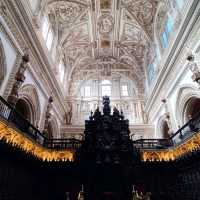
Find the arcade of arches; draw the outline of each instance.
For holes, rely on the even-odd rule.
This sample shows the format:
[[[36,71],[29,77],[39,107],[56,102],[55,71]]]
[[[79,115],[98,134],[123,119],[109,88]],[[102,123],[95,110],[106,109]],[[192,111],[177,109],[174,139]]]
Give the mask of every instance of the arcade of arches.
[[[85,120],[95,119],[96,114],[104,112],[102,101],[103,96],[109,96],[111,115],[120,116],[120,120],[128,119],[130,142],[142,142],[141,148],[146,148],[146,143],[151,142],[152,155],[157,155],[158,151],[178,146],[182,142],[187,141],[191,132],[197,133],[200,128],[198,118],[200,114],[200,27],[200,0],[58,0],[0,0],[0,96],[14,108],[10,122],[16,123],[21,116],[34,130],[26,129],[32,134],[36,129],[41,135],[38,141],[46,141],[50,141],[44,148],[51,146],[59,148],[60,143],[53,145],[53,141],[84,141]],[[138,193],[133,199],[149,199],[143,194],[152,193],[152,199],[179,199],[181,195],[170,195],[174,189],[169,189],[167,184],[176,183],[175,189],[179,187],[188,191],[182,191],[182,199],[199,200],[198,187],[189,185],[200,183],[200,167],[194,169],[188,164],[189,173],[183,166],[172,171],[170,163],[158,165],[151,163],[149,171],[145,171],[147,167],[145,163],[141,164],[138,174],[143,174],[141,179],[136,186]],[[68,171],[64,172],[70,178],[66,185],[65,198],[56,193],[49,199],[70,200],[76,199],[77,179],[80,186],[84,179],[82,175],[80,180],[76,177],[73,184],[73,165],[68,164]],[[35,172],[30,176],[20,171],[22,178],[32,177],[32,182],[40,180],[43,186],[49,181],[53,185],[42,188],[46,191],[54,189],[53,181],[59,181],[59,188],[64,182],[61,175],[65,168],[62,162],[57,180],[55,173],[52,180],[48,176],[49,165],[38,169],[38,173],[44,172],[45,181],[34,177]],[[166,184],[160,185],[161,175],[156,176],[155,184],[144,189],[145,182],[152,183],[150,172],[154,175],[156,167],[160,173],[169,166],[170,177],[165,174]],[[1,191],[1,175],[10,161],[5,159],[5,166],[0,169],[0,200],[18,200],[17,191],[13,191],[6,197],[7,189]],[[100,195],[102,199],[119,199],[125,196],[116,196],[115,192],[111,191],[114,187],[108,186]],[[33,192],[31,186],[26,194],[38,194],[34,197],[30,197],[31,200],[42,200],[47,198],[42,195],[42,189],[35,187],[38,192]],[[137,177],[137,172],[133,171],[128,179]],[[79,195],[78,200],[90,199],[90,197]],[[155,187],[158,187],[159,196],[155,196]],[[99,187],[105,182],[101,179]],[[127,191],[131,190],[122,188],[120,190]],[[100,191],[95,190],[93,196]],[[54,166],[55,171],[60,167]],[[15,187],[9,182],[11,188]],[[31,164],[29,169],[33,170]],[[0,103],[0,113],[2,108]],[[186,128],[182,128],[186,123]],[[106,125],[106,121],[102,126]]]

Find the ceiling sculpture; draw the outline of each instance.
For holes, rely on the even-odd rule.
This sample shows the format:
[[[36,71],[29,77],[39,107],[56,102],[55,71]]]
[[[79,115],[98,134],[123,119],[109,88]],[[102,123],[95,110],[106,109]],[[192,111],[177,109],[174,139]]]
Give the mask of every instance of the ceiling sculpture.
[[[76,86],[78,81],[101,76],[109,78],[116,74],[122,75],[130,78],[135,81],[141,93],[143,93],[144,87],[145,74],[144,70],[148,53],[153,41],[153,23],[156,12],[157,4],[157,0],[70,0],[49,0],[45,5],[45,9],[58,37],[58,54],[63,56],[65,64],[68,69],[69,74],[68,79],[69,83],[68,92],[69,95],[74,95]]]

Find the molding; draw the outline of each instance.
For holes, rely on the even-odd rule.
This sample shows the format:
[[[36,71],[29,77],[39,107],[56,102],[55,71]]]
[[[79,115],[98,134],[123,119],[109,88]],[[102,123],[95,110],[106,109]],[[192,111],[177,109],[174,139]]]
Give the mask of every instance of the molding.
[[[166,82],[167,79],[169,74],[173,69],[175,63],[179,55],[184,47],[186,42],[190,35],[192,30],[196,23],[199,18],[199,5],[198,7],[199,2],[198,0],[194,0],[191,6],[187,16],[182,25],[177,37],[176,38],[170,51],[169,55],[168,55],[163,67],[162,68],[155,83],[152,87],[151,93],[147,101],[146,106],[146,111],[149,112],[154,103],[156,98],[158,98],[158,94]]]
[[[30,19],[29,18],[23,5],[22,2],[18,1],[6,1],[5,3],[12,16],[15,20],[15,25],[17,23],[17,27],[13,25],[12,23],[12,31],[14,28],[16,37],[18,34],[18,38],[17,40],[20,45],[20,46],[24,46],[26,43],[26,47],[21,49],[27,49],[29,46],[31,57],[31,61],[30,59],[31,66],[35,66],[34,72],[35,70],[38,75],[38,76],[42,83],[41,84],[46,86],[46,91],[48,91],[49,96],[52,90],[54,90],[54,96],[56,97],[56,101],[55,102],[59,108],[61,112],[66,109],[65,108],[64,101],[64,97],[61,90],[59,85],[51,69],[53,64],[49,61],[47,56],[35,32],[32,24]],[[16,28],[20,26],[20,30],[16,30]],[[19,34],[20,34],[21,37],[19,37]]]

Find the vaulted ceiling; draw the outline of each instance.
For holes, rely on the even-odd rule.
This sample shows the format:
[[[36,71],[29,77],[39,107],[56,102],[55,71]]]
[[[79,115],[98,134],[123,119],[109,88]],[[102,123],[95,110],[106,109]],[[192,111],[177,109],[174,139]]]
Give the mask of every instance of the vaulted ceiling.
[[[134,80],[141,92],[141,94],[144,89],[145,72],[144,70],[153,40],[153,25],[157,7],[157,0],[70,0],[50,0],[45,4],[45,9],[57,33],[58,45],[58,53],[63,56],[65,64],[68,69],[69,74],[68,79],[69,83],[68,92],[72,95],[77,81],[92,78],[99,76],[104,77],[111,77],[114,75],[124,76]]]

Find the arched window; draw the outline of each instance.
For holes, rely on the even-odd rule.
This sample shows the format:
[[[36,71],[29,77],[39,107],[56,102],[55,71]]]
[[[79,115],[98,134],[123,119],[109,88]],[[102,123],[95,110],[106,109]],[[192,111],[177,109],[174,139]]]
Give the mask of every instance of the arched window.
[[[176,0],[176,3],[178,6],[180,10],[182,8],[184,4],[184,0]]]
[[[54,34],[53,33],[52,27],[50,25],[48,18],[45,16],[43,19],[42,30],[42,34],[45,41],[47,47],[49,51],[50,50],[51,50],[52,45],[53,41]]]
[[[91,87],[89,86],[85,86],[84,91],[85,98],[86,97],[90,97],[91,95]]]
[[[26,101],[23,99],[19,99],[16,104],[15,107],[15,108],[17,111],[18,112],[27,120],[30,122],[32,122],[33,118],[32,120],[33,116],[32,118],[33,114],[33,112],[30,106],[27,101]]]
[[[161,56],[159,47],[156,47],[156,56],[158,63],[161,59]]]
[[[155,66],[155,63],[150,63],[148,66],[147,70],[148,74],[148,79],[150,85],[155,78],[156,74]]]
[[[129,96],[128,89],[128,85],[127,84],[123,84],[121,87],[121,92],[122,96]]]
[[[61,83],[65,82],[64,81],[65,73],[65,66],[62,60],[59,64],[59,78]]]
[[[102,96],[111,96],[111,82],[108,80],[103,80],[101,84],[102,85],[101,89],[102,87]]]
[[[184,122],[182,123],[187,123],[185,122],[189,121],[189,119],[194,117],[199,113],[200,107],[200,99],[196,97],[193,97],[189,99],[186,104],[185,107],[183,115],[184,115]]]
[[[174,24],[173,18],[170,16],[172,15],[168,15],[167,20],[164,26],[164,29],[161,35],[161,40],[163,48],[166,48],[168,45],[170,33],[172,32]]]

